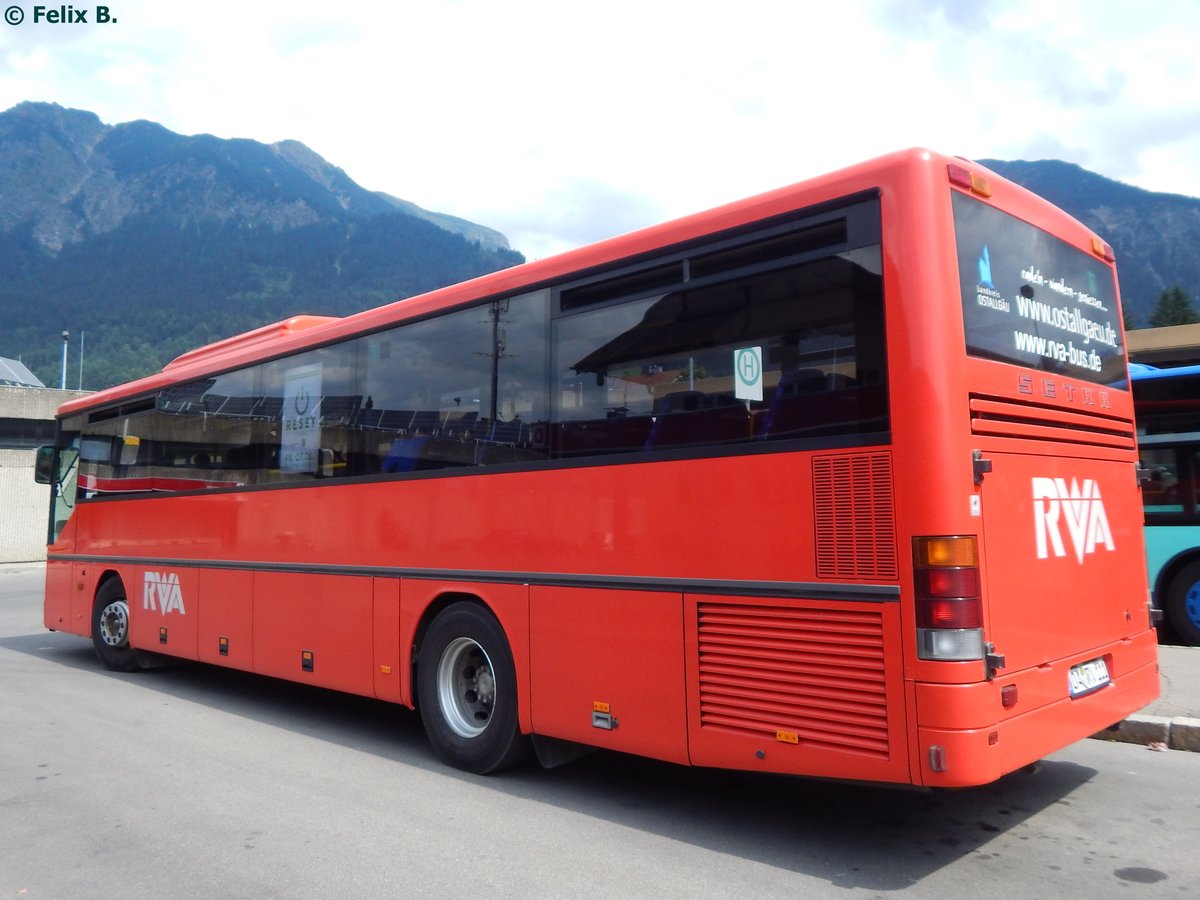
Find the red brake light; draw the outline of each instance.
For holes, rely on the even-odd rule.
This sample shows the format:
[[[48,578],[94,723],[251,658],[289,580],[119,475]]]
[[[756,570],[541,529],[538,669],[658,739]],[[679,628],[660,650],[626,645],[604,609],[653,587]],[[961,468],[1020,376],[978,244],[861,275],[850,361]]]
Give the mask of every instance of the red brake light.
[[[940,598],[979,598],[979,583],[978,570],[974,568],[961,568],[957,569],[926,569],[917,572],[917,595],[933,599]]]
[[[944,599],[930,599],[918,604],[918,627],[948,629],[981,628],[982,624],[981,607],[978,598],[948,598]]]

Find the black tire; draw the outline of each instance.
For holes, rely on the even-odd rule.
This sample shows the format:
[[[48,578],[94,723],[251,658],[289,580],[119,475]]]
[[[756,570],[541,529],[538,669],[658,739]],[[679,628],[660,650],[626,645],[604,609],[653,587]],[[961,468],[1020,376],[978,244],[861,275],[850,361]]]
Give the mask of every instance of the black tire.
[[[1200,560],[1185,565],[1172,579],[1167,589],[1164,611],[1171,625],[1182,642],[1191,645],[1200,645]]]
[[[94,649],[101,662],[108,668],[116,671],[131,672],[140,668],[136,650],[129,645],[129,608],[122,580],[114,577],[106,581],[97,592],[93,606],[91,628]]]
[[[448,607],[436,616],[422,643],[417,663],[417,697],[423,725],[435,753],[447,764],[477,774],[487,774],[517,765],[529,756],[530,740],[519,731],[516,677],[512,654],[502,627],[491,613],[476,603],[462,601]]]

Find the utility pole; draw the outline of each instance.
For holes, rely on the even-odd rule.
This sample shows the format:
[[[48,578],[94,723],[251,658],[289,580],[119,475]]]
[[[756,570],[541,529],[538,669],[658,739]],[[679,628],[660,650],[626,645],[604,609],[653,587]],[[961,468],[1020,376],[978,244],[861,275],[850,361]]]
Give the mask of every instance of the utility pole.
[[[61,381],[60,386],[60,390],[66,390],[66,379],[68,352],[69,331],[65,330],[62,333],[63,346],[62,351]]]

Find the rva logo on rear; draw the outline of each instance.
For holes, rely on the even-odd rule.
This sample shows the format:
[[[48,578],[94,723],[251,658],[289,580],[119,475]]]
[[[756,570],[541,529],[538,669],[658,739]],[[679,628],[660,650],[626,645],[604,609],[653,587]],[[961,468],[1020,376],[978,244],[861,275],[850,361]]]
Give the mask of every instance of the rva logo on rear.
[[[1098,484],[1093,479],[1084,479],[1081,486],[1076,479],[1071,479],[1069,488],[1064,478],[1033,477],[1032,481],[1037,555],[1039,559],[1047,559],[1052,551],[1055,557],[1066,556],[1062,528],[1064,523],[1078,562],[1082,564],[1084,555],[1094,553],[1101,546],[1110,551],[1116,549]]]
[[[157,610],[164,614],[176,611],[181,615],[185,614],[184,606],[178,573],[160,573],[148,571],[144,573],[143,609]]]

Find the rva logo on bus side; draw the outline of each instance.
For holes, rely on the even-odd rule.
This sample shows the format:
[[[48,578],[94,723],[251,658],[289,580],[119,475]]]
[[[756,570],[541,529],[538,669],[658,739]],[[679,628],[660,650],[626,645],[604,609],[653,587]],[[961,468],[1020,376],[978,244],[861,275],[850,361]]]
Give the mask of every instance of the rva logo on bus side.
[[[181,615],[185,614],[184,606],[178,573],[161,573],[146,571],[144,574],[143,609],[157,610],[164,614],[176,611]]]
[[[1033,477],[1032,481],[1037,555],[1039,559],[1048,559],[1051,551],[1055,557],[1066,557],[1062,528],[1065,523],[1078,563],[1082,564],[1084,555],[1093,553],[1101,546],[1110,551],[1116,549],[1098,484],[1093,479],[1084,479],[1081,486],[1076,479],[1071,479],[1069,488],[1064,478]]]

